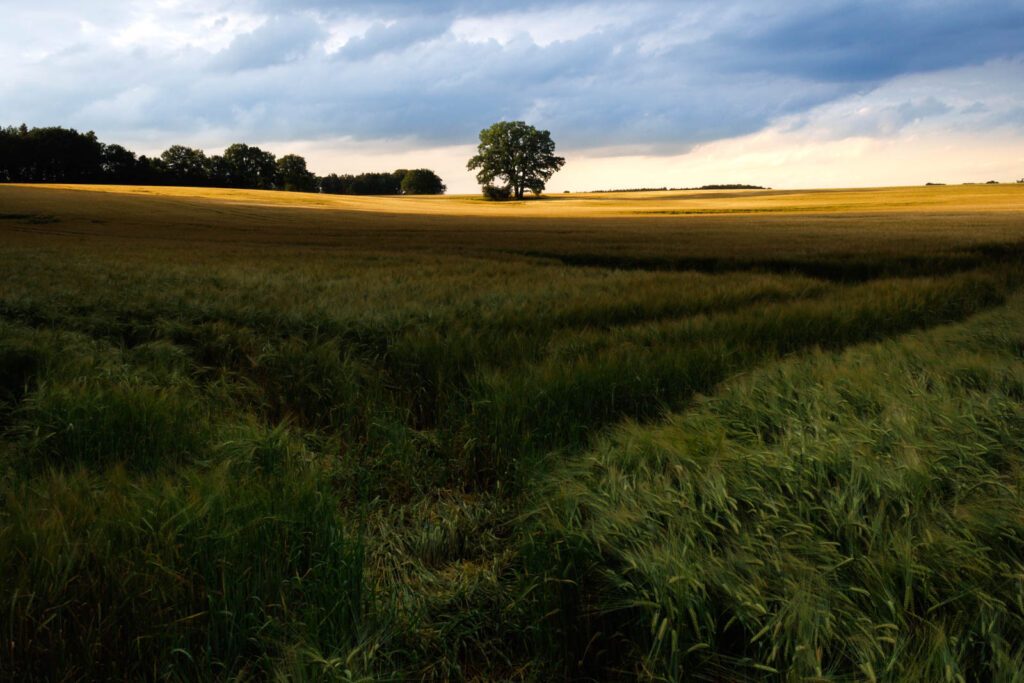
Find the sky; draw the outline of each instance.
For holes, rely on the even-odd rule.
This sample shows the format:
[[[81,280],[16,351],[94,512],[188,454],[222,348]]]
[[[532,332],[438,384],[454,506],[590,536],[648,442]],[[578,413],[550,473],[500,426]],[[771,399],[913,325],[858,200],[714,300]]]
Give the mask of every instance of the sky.
[[[550,191],[743,183],[792,188],[1009,181],[1024,177],[1024,0],[974,1],[729,0],[495,2],[491,0],[36,0],[0,0],[0,125],[59,125],[95,131],[100,138],[150,155],[178,143],[217,153],[232,142],[248,142],[277,153],[301,153],[318,174],[428,167],[438,171],[453,192],[476,192],[477,184],[465,167],[481,129],[498,120],[524,120],[550,133],[568,164],[549,184]]]

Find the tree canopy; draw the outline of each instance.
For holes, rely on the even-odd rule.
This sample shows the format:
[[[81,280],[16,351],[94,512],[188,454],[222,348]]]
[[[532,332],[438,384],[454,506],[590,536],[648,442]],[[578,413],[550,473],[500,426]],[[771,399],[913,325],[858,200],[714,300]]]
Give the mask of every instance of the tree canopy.
[[[19,128],[10,127],[0,130],[0,180],[48,182],[94,182],[100,177],[103,163],[103,146],[92,131],[83,134],[75,130],[57,127],[35,128],[29,129],[23,125]]]
[[[293,154],[288,154],[277,160],[277,177],[282,189],[290,191],[315,192],[319,189],[316,176],[307,169],[307,161],[301,156]]]
[[[162,153],[160,157],[163,172],[168,180],[176,184],[187,186],[205,185],[209,183],[210,177],[210,161],[202,150],[179,145],[173,145]]]
[[[120,145],[115,144],[103,145],[101,157],[101,164],[100,171],[102,176],[111,182],[121,184],[129,184],[136,178],[139,170],[140,162],[134,153]]]
[[[400,188],[403,194],[442,194],[446,191],[446,187],[441,178],[435,173],[428,169],[414,169],[406,172],[401,182]]]
[[[232,187],[241,187],[261,189],[273,189],[277,169],[276,160],[274,155],[259,148],[242,143],[235,143],[226,148],[223,157],[226,168],[228,184]]]
[[[548,130],[540,130],[522,121],[497,122],[490,127],[481,131],[477,154],[468,161],[468,170],[478,170],[477,179],[483,186],[489,186],[496,180],[501,180],[512,196],[520,200],[527,189],[539,195],[552,175],[564,166],[565,159],[554,154],[555,146]]]
[[[363,173],[358,175],[342,175],[332,174],[320,179],[321,192],[331,194],[378,195],[413,194],[443,194],[446,190],[444,183],[434,172],[428,169],[417,169],[413,170],[399,169],[392,172]]]

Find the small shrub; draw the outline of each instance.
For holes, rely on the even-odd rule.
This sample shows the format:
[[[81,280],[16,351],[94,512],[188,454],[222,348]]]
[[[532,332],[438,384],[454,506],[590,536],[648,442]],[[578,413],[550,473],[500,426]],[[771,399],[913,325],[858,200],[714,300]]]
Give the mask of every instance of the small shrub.
[[[506,187],[502,187],[491,185],[486,185],[482,187],[483,196],[488,200],[493,201],[504,201],[510,199],[511,195],[511,190]]]

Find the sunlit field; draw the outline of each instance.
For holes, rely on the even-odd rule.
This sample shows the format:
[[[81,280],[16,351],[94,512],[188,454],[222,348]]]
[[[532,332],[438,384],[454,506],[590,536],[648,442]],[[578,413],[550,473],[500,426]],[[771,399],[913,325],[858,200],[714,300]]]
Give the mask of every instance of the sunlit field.
[[[494,205],[472,197],[357,197],[192,188],[0,186],[0,675],[3,679],[342,680],[1020,680],[1024,656],[1024,184],[854,190],[578,194]]]

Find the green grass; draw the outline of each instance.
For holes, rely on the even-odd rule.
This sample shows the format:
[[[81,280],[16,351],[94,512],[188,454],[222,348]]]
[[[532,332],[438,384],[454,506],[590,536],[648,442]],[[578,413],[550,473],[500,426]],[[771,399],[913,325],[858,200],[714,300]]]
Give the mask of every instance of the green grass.
[[[834,354],[822,352],[776,364],[736,379],[660,426],[624,425],[588,453],[548,476],[530,512],[533,528],[526,541],[534,573],[547,578],[547,601],[572,608],[553,611],[552,626],[574,642],[589,643],[597,656],[640,675],[679,681],[698,674],[755,679],[770,671],[786,679],[856,678],[886,680],[1018,680],[1024,663],[1024,507],[1021,459],[1024,441],[1024,299],[1016,296],[1008,307],[959,325]]]
[[[363,607],[362,540],[339,523],[336,499],[311,475],[292,469],[286,478],[236,473],[225,466],[137,480],[119,468],[101,476],[82,470],[3,485],[5,524],[1,536],[6,615],[0,626],[6,646],[1,673],[8,678],[79,678],[206,677],[271,669],[293,644],[322,644],[338,650],[358,645]]]
[[[527,256],[497,233],[427,247],[444,222],[430,215],[407,237],[420,248],[399,250],[385,238],[344,248],[305,244],[306,234],[279,227],[274,244],[237,241],[244,228],[229,219],[200,246],[168,236],[88,235],[92,221],[59,204],[23,212],[55,214],[62,233],[25,232],[0,250],[0,680],[105,679],[224,680],[1019,680],[1024,661],[1024,408],[1024,302],[1016,243],[986,249],[921,242],[917,260],[868,235],[821,251],[785,230],[762,260],[741,249],[716,255],[649,254],[640,224],[600,229],[623,248],[609,261],[571,231]],[[283,214],[246,208],[265,234]],[[157,200],[133,197],[121,209]]]

